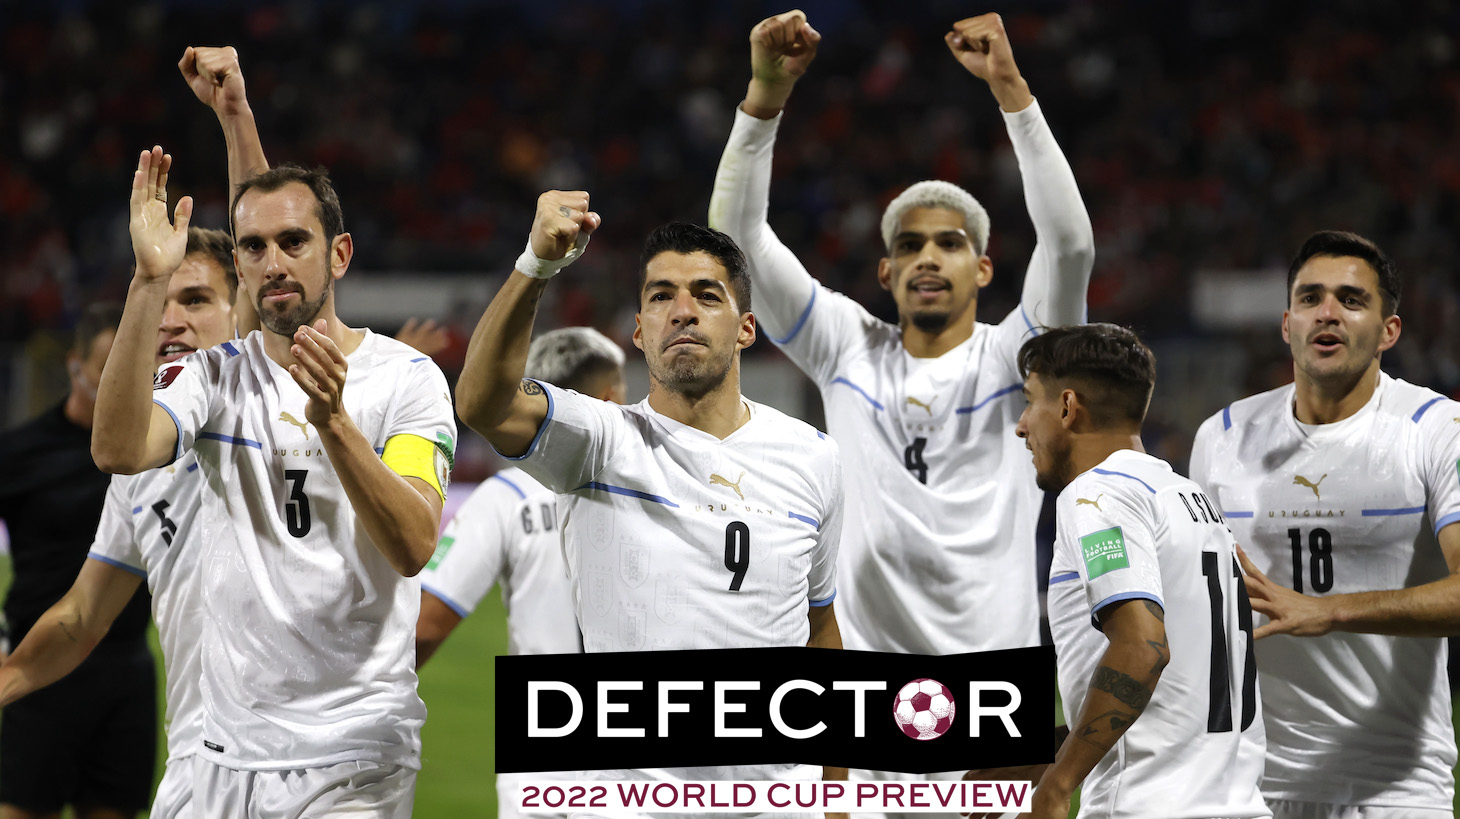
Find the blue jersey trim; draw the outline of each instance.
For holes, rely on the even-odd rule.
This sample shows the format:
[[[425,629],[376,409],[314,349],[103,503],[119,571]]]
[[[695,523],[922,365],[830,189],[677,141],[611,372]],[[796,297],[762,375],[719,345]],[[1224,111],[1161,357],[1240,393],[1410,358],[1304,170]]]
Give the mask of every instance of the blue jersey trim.
[[[1442,529],[1451,524],[1456,523],[1460,523],[1460,512],[1456,512],[1442,518],[1435,523],[1434,530],[1437,536]]]
[[[594,489],[660,503],[673,508],[679,508],[678,504],[666,498],[637,490],[596,482],[588,482],[572,491],[579,491],[585,489]]]
[[[793,512],[788,512],[789,517],[809,524],[811,525],[819,530],[819,522],[810,517]]]
[[[1072,571],[1062,574],[1053,576],[1049,578],[1048,584],[1053,585],[1059,583],[1077,579],[1080,577],[1078,571]]]
[[[767,336],[774,344],[781,345],[789,343],[799,334],[807,320],[816,302],[819,286],[813,281],[811,298],[799,318],[786,336],[782,338],[771,336],[767,332]]]
[[[1222,409],[1222,415],[1224,430],[1230,430],[1232,425],[1230,413],[1230,405],[1227,406]]]
[[[201,432],[198,436],[199,439],[203,439],[216,440],[225,443],[238,446],[247,446],[262,450],[262,443],[253,440],[239,437],[238,438],[218,433],[208,432]]]
[[[998,390],[972,406],[959,408],[955,410],[955,414],[969,414],[976,411],[995,399],[1014,392],[1021,391],[1023,386],[1022,382]]]
[[[1110,470],[1101,469],[1097,467],[1091,470],[1095,473],[1105,475],[1121,476],[1136,481],[1145,487],[1153,494],[1157,494],[1155,489],[1144,481],[1137,477],[1126,473]]]
[[[172,459],[168,463],[176,462],[175,461],[183,455],[181,429],[181,425],[175,413],[165,404],[154,397],[153,403],[164,409],[172,420],[175,426],[177,434],[177,439]]]
[[[135,515],[139,513],[143,510],[144,506],[137,506],[132,509],[131,514]]]
[[[89,552],[87,556],[102,563],[116,567],[141,578],[146,579],[146,572],[142,570],[119,561],[112,558],[101,555],[95,552]]]
[[[1034,336],[1040,335],[1040,331],[1029,318],[1026,313],[1023,305],[1022,300],[1018,307],[1020,315],[1029,331],[1030,330]]]
[[[464,619],[472,613],[463,606],[449,597],[439,590],[423,582],[421,585],[423,592],[429,593],[440,601],[460,617]]]
[[[884,410],[884,406],[870,395],[864,389],[845,378],[840,376],[832,380],[831,384],[843,383],[850,387],[860,394],[878,410],[880,411]]]
[[[499,474],[495,474],[489,478],[499,480],[507,485],[517,493],[520,499],[526,499],[527,497],[524,491],[516,484],[507,478]]]
[[[1253,518],[1255,514],[1253,511],[1223,511],[1222,513],[1224,517],[1235,518]]]
[[[512,461],[519,461],[528,457],[533,453],[552,419],[554,412],[554,403],[551,391],[544,383],[534,379],[527,379],[539,384],[542,388],[548,402],[548,411],[536,434],[525,451],[520,456],[502,456],[506,459]]]
[[[428,356],[422,356],[414,359],[410,359],[408,363],[418,363],[424,361],[430,360]]]
[[[220,346],[232,357],[236,357],[241,353],[229,342],[224,341]]]
[[[833,589],[832,595],[822,600],[812,600],[808,602],[811,607],[824,607],[831,604],[834,600],[836,596],[836,591]]]
[[[198,469],[198,463],[194,462],[187,467],[185,471],[190,473]]]
[[[1425,509],[1424,505],[1415,507],[1386,509],[1368,509],[1362,510],[1361,514],[1363,517],[1386,516],[1394,516],[1423,513]]]
[[[1428,410],[1433,405],[1443,400],[1443,396],[1438,396],[1423,405],[1416,411],[1412,417],[1412,421],[1418,423],[1422,417]]]
[[[374,450],[377,455],[383,457],[384,451],[384,447],[375,447]]]
[[[1092,623],[1097,630],[1103,631],[1098,619],[1098,613],[1104,608],[1114,603],[1135,599],[1145,599],[1150,600],[1165,608],[1163,601],[1153,593],[1142,591],[1134,591],[1116,594],[1106,598],[1092,607],[1091,612]]]

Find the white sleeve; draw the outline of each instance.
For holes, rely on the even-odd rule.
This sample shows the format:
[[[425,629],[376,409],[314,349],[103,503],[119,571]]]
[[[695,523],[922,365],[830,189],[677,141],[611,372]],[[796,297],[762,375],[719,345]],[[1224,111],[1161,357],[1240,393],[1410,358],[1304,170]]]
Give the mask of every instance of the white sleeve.
[[[386,426],[384,439],[375,445],[382,447],[392,437],[403,434],[415,435],[433,443],[438,453],[437,471],[442,490],[446,489],[454,459],[457,430],[455,423],[454,409],[445,377],[434,362],[427,358],[411,363],[396,392],[402,399],[392,410],[392,416]]]
[[[1024,110],[1003,115],[1022,176],[1027,207],[1038,239],[1024,278],[1020,304],[1001,322],[1001,337],[1014,355],[1033,329],[1086,322],[1086,295],[1095,252],[1093,229],[1072,171],[1036,101]]]
[[[130,477],[119,475],[112,478],[106,496],[99,525],[90,550],[88,557],[145,577],[145,565],[136,541],[131,495],[127,488],[133,483],[124,479]],[[134,514],[147,513],[144,508]]]
[[[817,545],[812,555],[808,586],[808,597],[811,605],[818,606],[833,602],[836,592],[836,566],[843,523],[843,486],[839,447],[829,436],[825,441],[830,448],[830,464],[822,483],[826,494],[821,524],[818,530]]]
[[[445,529],[434,554],[421,574],[422,589],[440,600],[462,618],[469,616],[498,580],[505,564],[514,512],[521,504],[521,491],[504,478],[493,476],[478,486],[467,499]]]
[[[210,418],[212,398],[216,392],[223,353],[216,347],[161,366],[154,377],[153,402],[169,414],[177,428],[178,438],[172,462],[194,447],[197,435]]]
[[[1436,535],[1445,527],[1460,522],[1460,403],[1441,398],[1426,410],[1420,421],[1422,434],[1427,511],[1433,524]]]
[[[1211,471],[1213,464],[1211,453],[1214,437],[1221,434],[1221,415],[1209,417],[1202,423],[1193,441],[1188,468],[1188,477],[1215,498]],[[1222,501],[1217,498],[1219,507]]]
[[[773,149],[780,116],[767,121],[750,116],[737,107],[734,124],[717,172],[710,205],[709,225],[728,234],[746,255],[754,290],[752,301],[760,329],[818,383],[825,383],[838,368],[838,358],[848,339],[882,324],[851,299],[820,285],[775,234],[767,220]]]
[[[1076,568],[1084,581],[1093,623],[1099,628],[1098,612],[1108,605],[1128,599],[1149,599],[1165,607],[1150,504],[1130,497],[1130,491],[1146,491],[1144,487],[1134,490],[1124,485],[1084,478],[1071,485],[1060,497],[1057,511],[1061,536],[1074,550]],[[1075,499],[1086,499],[1095,503],[1078,504]]]
[[[622,407],[543,382],[534,380],[544,389],[548,403],[547,415],[525,454],[507,459],[545,486],[559,493],[571,492],[593,481],[617,451],[620,442],[632,433]]]

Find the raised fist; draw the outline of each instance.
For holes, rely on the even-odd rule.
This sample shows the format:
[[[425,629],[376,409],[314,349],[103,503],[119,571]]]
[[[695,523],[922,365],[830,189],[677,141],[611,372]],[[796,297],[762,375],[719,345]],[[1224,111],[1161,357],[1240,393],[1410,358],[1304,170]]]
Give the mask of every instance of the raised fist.
[[[957,21],[945,36],[945,41],[954,57],[971,73],[988,83],[1003,109],[1010,112],[1020,110],[1032,103],[1032,98],[1015,62],[1011,47],[1001,16],[995,12]]]
[[[246,90],[236,51],[232,46],[224,47],[188,47],[178,64],[180,71],[199,100],[210,107],[220,116],[239,114],[247,108]]]
[[[752,29],[750,36],[752,51],[752,79],[774,85],[793,83],[804,74],[815,57],[821,35],[807,23],[806,15],[801,10],[792,10],[763,20]]]
[[[584,191],[548,191],[539,197],[537,209],[530,235],[530,246],[534,255],[544,261],[557,261],[563,259],[576,244],[582,244],[601,222],[599,214],[589,211],[589,194]]]

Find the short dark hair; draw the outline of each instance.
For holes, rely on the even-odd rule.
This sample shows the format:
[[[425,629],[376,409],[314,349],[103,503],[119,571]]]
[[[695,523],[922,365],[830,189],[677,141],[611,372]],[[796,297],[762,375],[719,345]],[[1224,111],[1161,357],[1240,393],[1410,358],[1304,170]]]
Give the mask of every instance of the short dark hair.
[[[87,357],[96,338],[105,332],[115,332],[119,327],[123,312],[123,305],[119,302],[107,300],[92,303],[85,308],[77,322],[74,333],[72,352],[82,358]]]
[[[233,255],[234,243],[231,234],[222,230],[189,226],[185,256],[201,255],[218,264],[224,272],[230,302],[235,298],[238,286],[238,277]]]
[[[1155,356],[1133,331],[1106,322],[1046,329],[1023,344],[1016,359],[1022,379],[1034,374],[1056,384],[1074,384],[1088,392],[1086,399],[1093,420],[1098,427],[1113,426],[1122,422],[1133,422],[1138,425],[1144,420],[1155,383]]]
[[[235,212],[242,197],[247,191],[273,192],[291,183],[300,183],[309,188],[317,200],[316,215],[321,223],[325,236],[326,243],[331,243],[334,237],[344,232],[344,223],[342,210],[338,196],[329,178],[328,171],[321,167],[308,169],[293,163],[285,163],[250,177],[238,185],[230,205],[229,222],[231,230],[236,235]]]
[[[686,255],[702,251],[714,258],[725,268],[738,309],[741,313],[752,312],[752,290],[746,258],[741,250],[728,235],[712,228],[685,222],[671,222],[652,231],[645,241],[639,267],[638,283],[641,295],[646,282],[646,270],[649,262],[663,252],[674,252]]]
[[[1381,306],[1385,317],[1395,315],[1400,300],[1402,284],[1397,269],[1389,256],[1372,241],[1352,232],[1332,230],[1323,230],[1310,235],[1303,243],[1290,264],[1287,280],[1288,295],[1291,300],[1293,286],[1299,270],[1311,259],[1318,256],[1333,257],[1352,257],[1364,261],[1376,273],[1381,293]]]

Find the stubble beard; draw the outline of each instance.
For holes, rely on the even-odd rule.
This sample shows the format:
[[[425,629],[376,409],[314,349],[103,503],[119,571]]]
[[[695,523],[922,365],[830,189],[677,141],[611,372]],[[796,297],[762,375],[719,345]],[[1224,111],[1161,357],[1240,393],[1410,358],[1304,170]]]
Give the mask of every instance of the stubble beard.
[[[728,376],[733,362],[733,354],[722,363],[713,359],[697,360],[692,356],[680,354],[667,361],[662,356],[650,364],[652,380],[668,390],[695,399],[701,398],[720,387]]]
[[[292,336],[300,326],[312,325],[332,291],[333,278],[327,276],[324,289],[318,298],[312,302],[305,301],[302,286],[297,290],[291,290],[300,294],[300,303],[283,313],[267,308],[262,301],[265,293],[261,290],[255,305],[261,324],[270,331],[279,335]]]
[[[1036,468],[1036,484],[1039,489],[1048,492],[1061,492],[1070,481],[1065,477],[1069,473],[1072,449],[1067,442],[1061,445],[1051,447],[1049,451],[1050,466],[1048,471],[1041,471]]]

